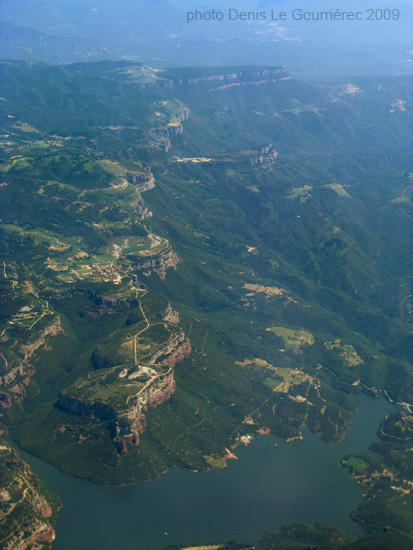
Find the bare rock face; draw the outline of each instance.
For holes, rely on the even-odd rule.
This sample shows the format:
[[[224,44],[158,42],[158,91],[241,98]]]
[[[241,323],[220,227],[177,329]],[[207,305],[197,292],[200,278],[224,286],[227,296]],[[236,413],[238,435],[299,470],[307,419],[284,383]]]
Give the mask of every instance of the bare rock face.
[[[278,152],[273,148],[271,144],[263,148],[258,156],[251,159],[251,165],[259,167],[265,170],[270,170],[274,168],[276,161],[278,157]]]
[[[177,327],[179,320],[178,315],[168,303],[165,309],[156,314],[161,324],[168,330],[169,336],[160,343],[155,343],[149,357],[144,354],[145,360],[144,364],[139,364],[139,352],[136,340],[132,337],[135,347],[135,363],[132,357],[122,364],[97,369],[94,374],[60,393],[57,406],[68,412],[81,416],[110,421],[113,442],[120,455],[127,454],[127,443],[139,445],[139,434],[146,428],[146,412],[149,407],[156,407],[169,400],[175,391],[174,369],[176,364],[189,355],[191,351],[190,342],[183,331]],[[110,391],[113,383],[113,392]]]
[[[127,181],[135,186],[139,192],[144,192],[151,189],[155,187],[155,180],[153,174],[149,171],[141,173],[143,174],[129,175],[126,177]]]
[[[18,400],[18,395],[24,395],[25,391],[25,387],[35,372],[31,364],[31,360],[36,351],[47,346],[51,338],[64,332],[61,326],[60,316],[54,316],[50,323],[37,333],[34,338],[21,345],[18,339],[15,351],[12,355],[13,359],[7,359],[7,354],[0,352],[2,364],[2,369],[0,372],[0,387],[8,392],[10,391]],[[0,394],[0,407],[9,407],[12,400],[10,394],[2,392]]]
[[[253,81],[257,79],[276,80],[287,77],[289,76],[284,66],[259,70],[249,70],[204,76],[194,77],[183,77],[172,80],[168,80],[160,81],[156,84],[150,84],[146,87],[158,87],[156,86],[171,88],[176,86],[189,85],[194,85],[218,81],[231,81],[246,82]]]
[[[179,261],[179,257],[174,252],[170,246],[168,246],[163,250],[158,253],[147,256],[143,256],[139,258],[135,257],[133,258],[132,262],[133,267],[140,270],[153,271],[157,272],[163,279],[165,277],[166,271],[169,268],[175,267]]]
[[[5,386],[8,385],[14,381],[18,374],[23,375],[24,371],[24,368],[22,364],[20,364],[10,369],[0,377],[0,384]]]
[[[40,486],[39,480],[32,472],[27,464],[22,461],[16,451],[9,446],[4,439],[0,439],[0,548],[7,550],[22,550],[30,548],[35,548],[39,550],[43,548],[49,548],[55,537],[53,526],[50,519],[52,515],[52,508],[56,508],[57,503],[49,500],[49,495]]]
[[[183,132],[183,126],[180,124],[176,124],[178,125],[174,125],[168,126],[167,131],[168,129],[168,134],[169,136],[176,135],[181,135]]]
[[[136,207],[135,208],[135,212],[137,216],[140,220],[143,220],[149,217],[152,217],[152,213],[145,205],[143,201],[139,201]]]
[[[63,409],[79,416],[97,417],[103,420],[110,420],[116,418],[116,410],[101,402],[97,401],[82,401],[61,392],[58,399],[58,406]]]
[[[170,304],[168,304],[168,307],[160,314],[160,318],[165,321],[174,325],[178,325],[180,320],[179,318],[179,314],[177,311],[173,310]]]
[[[186,356],[190,354],[190,345],[189,340],[185,340],[185,335],[183,331],[179,331],[170,339],[166,345],[160,347],[152,356],[149,362],[150,364],[154,364],[161,362],[169,367],[173,368],[178,361],[179,360],[174,358],[182,356],[181,360]],[[188,349],[187,355],[185,354]],[[181,351],[185,349],[185,352]]]
[[[190,112],[188,108],[186,106],[181,112],[176,115],[178,120],[181,122],[188,119],[189,118],[189,114]]]

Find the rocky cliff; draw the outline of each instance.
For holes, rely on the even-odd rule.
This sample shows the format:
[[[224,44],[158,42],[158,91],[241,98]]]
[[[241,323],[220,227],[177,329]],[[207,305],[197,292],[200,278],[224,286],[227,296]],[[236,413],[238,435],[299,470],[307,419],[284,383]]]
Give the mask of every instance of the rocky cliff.
[[[4,550],[22,550],[29,548],[40,550],[44,548],[50,548],[50,544],[55,538],[53,526],[59,503],[48,491],[41,487],[38,479],[33,473],[28,465],[22,461],[17,452],[4,440],[0,438],[0,547]]]
[[[273,148],[271,144],[261,149],[260,154],[250,160],[252,166],[260,167],[265,170],[270,170],[275,167],[275,163],[278,157],[278,152]]]
[[[65,411],[81,416],[85,416],[112,422],[112,439],[121,455],[127,452],[126,440],[136,445],[139,443],[139,433],[146,428],[146,422],[145,413],[149,407],[156,407],[168,400],[175,391],[174,368],[177,363],[189,355],[191,351],[191,346],[183,331],[176,328],[174,324],[178,322],[176,314],[169,305],[160,315],[163,321],[170,319],[174,322],[171,334],[167,341],[155,347],[150,356],[145,358],[145,363],[137,363],[128,365],[124,363],[118,366],[98,369],[94,374],[65,390],[59,394],[58,406]],[[135,358],[139,356],[138,348]],[[134,339],[134,346],[138,347]]]
[[[149,171],[141,174],[132,174],[127,176],[127,181],[132,184],[136,186],[137,190],[140,192],[144,192],[155,187],[155,182],[153,174]]]
[[[289,76],[285,67],[278,67],[270,68],[259,70],[246,70],[230,72],[219,74],[211,75],[180,77],[159,81],[155,84],[150,84],[145,87],[157,87],[171,88],[175,86],[190,85],[195,85],[199,84],[220,81],[218,82],[233,81],[246,82],[258,79],[275,80]]]
[[[169,244],[166,248],[159,252],[149,255],[136,256],[130,257],[132,266],[137,269],[157,272],[162,278],[165,277],[166,269],[176,266],[179,260],[178,256],[174,252]]]
[[[25,386],[30,378],[35,372],[32,365],[32,358],[39,349],[44,348],[52,337],[62,333],[60,316],[53,316],[48,324],[47,320],[46,315],[39,317],[39,321],[43,320],[43,326],[32,336],[28,331],[25,335],[25,344],[15,337],[13,330],[10,330],[10,325],[3,332],[3,341],[6,345],[0,353],[2,363],[0,374],[0,387],[6,391],[12,391],[12,393],[18,400],[25,392]],[[1,392],[0,407],[8,407],[11,402],[10,394]]]

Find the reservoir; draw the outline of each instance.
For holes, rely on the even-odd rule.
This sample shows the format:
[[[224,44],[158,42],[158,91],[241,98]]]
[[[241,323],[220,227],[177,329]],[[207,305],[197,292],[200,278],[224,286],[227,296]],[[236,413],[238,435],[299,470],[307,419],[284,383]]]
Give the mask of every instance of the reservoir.
[[[346,517],[362,499],[362,490],[346,471],[340,468],[339,461],[346,454],[362,454],[367,452],[369,444],[374,441],[380,421],[397,408],[383,399],[376,400],[360,395],[361,405],[355,414],[351,428],[342,442],[329,445],[305,428],[302,441],[293,446],[273,436],[259,436],[249,446],[236,448],[237,460],[228,460],[228,468],[201,473],[175,469],[152,481],[124,487],[102,486],[84,480],[69,477],[22,450],[20,455],[46,483],[50,489],[59,495],[63,503],[56,526],[56,539],[53,550],[114,550],[161,550],[164,546],[183,543],[188,544],[222,542],[236,539],[253,543],[264,530],[274,532],[284,524],[294,522],[312,523],[319,522],[341,527],[362,534],[361,528]]]

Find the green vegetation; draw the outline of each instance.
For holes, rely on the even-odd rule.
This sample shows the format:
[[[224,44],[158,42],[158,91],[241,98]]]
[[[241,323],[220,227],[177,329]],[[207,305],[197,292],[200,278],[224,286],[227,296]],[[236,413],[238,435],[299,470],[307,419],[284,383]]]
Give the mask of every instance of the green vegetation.
[[[412,367],[409,361],[411,300],[409,287],[411,235],[411,160],[409,156],[411,113],[408,102],[402,109],[389,108],[408,94],[409,79],[399,78],[378,79],[355,79],[354,85],[364,93],[349,93],[346,82],[307,84],[291,79],[253,83],[254,75],[240,78],[237,87],[218,80],[190,81],[223,73],[220,69],[175,69],[159,72],[128,62],[55,67],[14,63],[0,65],[6,101],[0,103],[0,236],[3,244],[0,265],[1,418],[20,445],[67,472],[103,483],[125,483],[152,478],[174,465],[197,470],[223,466],[224,451],[252,429],[266,428],[286,439],[298,437],[304,423],[328,442],[340,441],[347,432],[360,390],[401,403],[411,402]],[[405,508],[408,488],[383,475],[383,468],[401,469],[406,483],[412,478],[397,438],[409,428],[405,419],[391,427],[398,436],[380,443],[381,468],[367,458],[349,457],[342,463],[371,488],[371,494],[354,516],[371,534],[357,544],[368,548],[387,525],[392,526],[383,539],[404,544],[413,531]],[[350,535],[319,526],[314,528],[296,527],[261,539],[256,548],[302,547],[352,548],[356,543]],[[157,408],[138,403],[142,391],[164,380],[166,386],[155,388]]]
[[[352,345],[344,344],[343,346],[340,339],[337,339],[333,342],[325,342],[324,344],[327,349],[331,351],[335,349],[340,350],[339,353],[344,360],[347,365],[351,367],[364,363],[364,362],[357,353]]]
[[[369,467],[369,463],[365,460],[359,457],[354,456],[350,456],[347,458],[343,459],[342,463],[343,467],[344,467],[355,473],[357,475],[362,473]]]
[[[284,344],[287,349],[292,349],[294,352],[299,353],[301,352],[301,348],[305,345],[313,345],[315,340],[313,335],[306,331],[302,330],[298,330],[300,331],[289,329],[285,327],[272,327],[266,330],[272,332],[283,339]]]
[[[286,197],[289,199],[296,199],[296,198],[300,199],[301,204],[305,203],[307,200],[311,199],[311,193],[310,193],[313,188],[314,187],[306,185],[300,188],[298,187],[293,188],[292,193]]]
[[[413,468],[413,463],[410,450],[413,439],[413,416],[405,413],[398,413],[387,417],[382,423],[377,434],[381,440],[370,447],[379,455],[380,460],[373,459],[369,456],[361,457],[345,457],[342,462],[342,466],[354,476],[362,486],[365,492],[365,498],[352,515],[353,519],[361,523],[370,534],[375,534],[386,528],[398,529],[413,538],[413,526],[411,520],[413,513],[412,482]]]
[[[336,192],[339,197],[346,198],[351,198],[350,194],[344,189],[343,185],[339,184],[329,184],[324,187],[331,189]]]

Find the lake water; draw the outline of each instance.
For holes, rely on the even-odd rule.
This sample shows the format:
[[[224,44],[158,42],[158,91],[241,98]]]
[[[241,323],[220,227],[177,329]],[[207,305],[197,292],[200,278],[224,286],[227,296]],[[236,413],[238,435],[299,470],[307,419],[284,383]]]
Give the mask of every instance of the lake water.
[[[396,408],[383,399],[377,400],[361,396],[362,404],[354,416],[353,425],[340,444],[327,444],[304,428],[302,440],[295,446],[289,445],[274,437],[259,437],[249,445],[235,450],[239,460],[228,461],[228,468],[201,473],[175,469],[152,481],[124,487],[102,486],[83,480],[69,477],[22,450],[22,456],[32,468],[63,501],[56,527],[54,550],[159,550],[164,546],[170,544],[225,541],[233,539],[253,541],[264,531],[275,531],[285,523],[294,522],[314,523],[318,521],[345,528],[359,534],[362,530],[346,516],[362,500],[362,490],[346,471],[340,469],[339,462],[345,453],[364,454],[375,437],[379,422]]]

